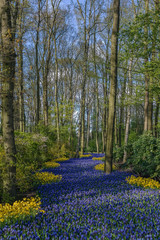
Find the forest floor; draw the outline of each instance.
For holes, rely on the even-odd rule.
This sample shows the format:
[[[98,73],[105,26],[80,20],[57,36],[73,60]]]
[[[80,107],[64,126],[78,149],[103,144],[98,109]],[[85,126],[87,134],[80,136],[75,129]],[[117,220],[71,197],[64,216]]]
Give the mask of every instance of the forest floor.
[[[160,194],[158,190],[145,189],[141,187],[130,185],[125,181],[126,177],[131,175],[131,173],[119,171],[114,171],[108,176],[101,171],[95,170],[94,166],[100,163],[100,161],[94,160],[90,157],[79,159],[71,159],[60,163],[60,167],[52,169],[45,169],[41,171],[47,171],[62,175],[62,180],[57,183],[47,184],[39,186],[37,190],[42,202],[42,208],[46,213],[40,213],[33,218],[15,223],[10,226],[6,225],[0,232],[0,240],[7,239],[22,239],[26,240],[35,239],[39,239],[47,240],[51,239],[58,240],[98,240],[117,239],[142,240],[153,239],[160,240]],[[102,156],[100,155],[94,154],[94,156]]]

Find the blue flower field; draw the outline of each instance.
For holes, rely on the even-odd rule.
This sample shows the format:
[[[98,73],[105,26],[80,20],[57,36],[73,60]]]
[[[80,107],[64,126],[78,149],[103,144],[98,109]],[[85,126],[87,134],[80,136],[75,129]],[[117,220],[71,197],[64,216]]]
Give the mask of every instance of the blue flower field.
[[[42,185],[38,187],[38,193],[41,198],[42,206],[46,213],[39,213],[35,218],[25,219],[10,226],[6,225],[0,232],[0,240],[22,239],[27,240],[33,239],[38,240],[48,240],[52,239],[57,240],[112,240],[116,239],[131,240],[149,240],[151,239],[160,240],[160,192],[157,190],[151,190],[133,186],[128,184],[124,179],[132,174],[129,173],[116,171],[109,175],[105,175],[102,171],[96,171],[93,167],[101,162],[94,160],[90,157],[79,159],[71,159],[60,163],[61,166],[57,168],[44,170],[62,175],[62,180],[57,183]],[[101,155],[93,154],[94,158]]]

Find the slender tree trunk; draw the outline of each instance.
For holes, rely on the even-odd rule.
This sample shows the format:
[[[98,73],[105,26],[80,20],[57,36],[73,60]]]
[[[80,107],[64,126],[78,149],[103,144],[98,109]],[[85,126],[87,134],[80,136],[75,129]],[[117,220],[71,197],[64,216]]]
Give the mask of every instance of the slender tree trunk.
[[[79,119],[78,130],[78,138],[76,150],[76,154],[75,157],[78,158],[79,158],[79,154],[80,144],[81,130],[81,116],[80,117],[79,115]],[[81,113],[80,111],[80,116],[81,114]]]
[[[121,94],[120,105],[119,122],[119,132],[118,132],[119,134],[118,139],[119,147],[121,147],[122,131],[124,124],[124,102],[126,87],[127,73],[125,69],[124,76],[124,81],[122,85],[121,83],[121,92],[122,90]]]
[[[81,107],[81,154],[85,153],[84,152],[85,140],[85,85],[83,84],[84,86],[82,88],[82,92]]]
[[[0,2],[0,11],[1,25],[2,47],[2,93],[3,91],[2,98],[2,105],[3,113],[2,111],[3,125],[3,138],[5,153],[4,165],[3,174],[3,202],[9,202],[14,200],[16,196],[16,156],[15,158],[16,150],[14,136],[14,130],[13,107],[13,94],[14,90],[15,70],[15,66],[16,58],[14,44],[15,39],[16,23],[17,16],[18,10],[18,1],[16,4],[17,11],[12,20],[11,16],[11,8],[10,1],[5,0]]]
[[[88,150],[89,144],[90,130],[90,107],[88,102],[87,111],[87,133],[86,146]]]
[[[144,112],[144,131],[147,131],[148,129],[148,113],[149,99],[149,77],[146,73],[145,80],[145,97]]]
[[[48,81],[49,67],[51,55],[51,51],[50,47],[51,43],[51,32],[48,37],[48,41],[47,48],[48,51],[46,59],[44,74],[43,83],[43,104],[44,120],[44,125],[47,126],[48,126]]]
[[[109,62],[109,44],[110,40],[109,35],[109,30],[108,33],[108,40],[106,49],[106,53],[105,68],[105,77],[103,83],[104,100],[104,104],[103,113],[104,117],[103,124],[103,152],[105,152],[106,141],[107,127],[108,111],[108,96],[107,98],[108,93],[107,86],[108,86],[109,78],[110,77],[109,74],[108,70]]]
[[[36,97],[37,104],[36,105],[36,125],[38,125],[40,118],[40,83],[39,68],[39,49],[38,51],[39,45],[39,39],[40,23],[41,19],[40,18],[40,4],[41,0],[38,0],[38,20],[37,24],[36,37],[36,42],[35,46],[36,52],[36,74],[37,82]]]
[[[125,134],[125,138],[124,143],[125,147],[128,145],[129,131],[130,125],[131,109],[130,103],[127,108],[127,116],[126,123]],[[132,59],[130,60],[129,69],[129,82],[128,86],[129,84],[128,90],[129,88],[129,96],[132,96],[132,77],[131,73],[132,69]],[[124,148],[123,163],[125,163],[127,159],[127,152],[125,148]]]
[[[147,71],[146,70],[145,79],[145,97],[144,112],[144,131],[148,131],[148,115],[149,99],[149,75]],[[147,51],[148,47],[148,31],[147,24],[144,28],[145,38],[146,38],[145,47],[145,55],[146,53],[145,61],[145,65],[147,65],[148,61],[148,55]],[[149,7],[149,0],[145,0],[145,9],[146,13],[148,13]]]
[[[120,2],[120,0],[114,0],[113,7],[114,11],[113,20],[113,25],[111,43],[111,77],[109,103],[109,111],[107,133],[106,153],[105,158],[105,166],[104,171],[108,174],[112,172],[112,167],[113,151],[114,127],[115,119],[116,103],[117,83],[117,74],[118,46],[118,42],[119,22]]]
[[[87,131],[86,142],[86,146],[87,150],[89,146],[90,134],[91,120],[90,118],[91,114],[91,106],[90,91],[90,87],[89,87],[91,82],[91,78],[89,76],[87,87],[87,112],[86,110],[87,114]]]
[[[107,102],[107,95],[106,97],[107,93],[107,76],[106,71],[103,77],[103,109],[102,122],[103,126],[102,124],[102,143],[103,145],[102,149],[103,153],[105,152],[105,148],[106,132],[106,112],[107,106],[106,108]]]
[[[158,129],[158,122],[159,112],[160,102],[160,98],[159,96],[156,102],[155,118],[155,126],[154,133],[156,138],[160,137],[159,136]],[[155,10],[158,11],[160,10],[160,2],[159,0],[155,0]],[[157,30],[155,34],[154,38],[155,36],[154,40],[156,39],[157,35]],[[155,51],[155,41],[153,42],[154,46],[154,50],[152,51]],[[154,54],[153,56],[155,59],[155,53],[152,54]]]
[[[152,132],[153,132],[153,93],[151,89],[152,89],[153,81],[153,76],[151,76],[150,79],[150,85],[149,83],[150,87],[149,99],[148,112],[148,130]],[[154,63],[156,56],[156,42],[158,30],[157,28],[155,32],[153,29],[154,27],[152,24],[151,29],[153,33],[152,36],[153,40],[152,41],[152,57],[151,61],[153,61]],[[155,1],[155,12],[159,10],[159,6],[160,2],[159,1]]]
[[[135,5],[134,0],[132,0],[132,7],[134,11],[134,17],[136,17],[136,9]]]
[[[86,24],[85,27],[85,34],[84,38],[85,44],[84,54],[84,58],[83,75],[82,89],[81,106],[81,154],[85,153],[84,152],[85,142],[85,104],[86,92],[85,88],[86,86],[87,74],[87,70],[88,54],[88,50],[89,38],[88,40],[87,35]]]
[[[48,126],[48,80],[49,68],[51,56],[51,38],[53,31],[54,21],[56,20],[53,20],[51,26],[50,25],[48,21],[48,0],[46,2],[47,19],[47,28],[48,32],[47,41],[47,50],[46,48],[47,53],[45,65],[44,75],[43,82],[43,105],[44,121],[44,125],[47,126]],[[57,49],[54,51],[56,52],[55,55],[57,54]],[[55,35],[54,37],[54,41],[56,41],[55,39]]]
[[[57,143],[61,142],[60,141],[60,136],[59,121],[59,112],[58,97],[58,66],[57,51],[56,39],[54,36],[55,55],[55,68],[56,66],[55,73],[55,96],[56,112],[56,120],[57,136]]]
[[[18,62],[19,78],[19,114],[20,120],[19,118],[20,131],[23,132],[24,132],[25,128],[24,117],[24,90],[23,73],[23,41],[22,43],[23,37],[23,30],[22,26],[23,16],[23,10],[21,10],[21,13],[19,15],[19,57]],[[24,2],[23,3],[24,5]]]
[[[73,145],[73,85],[72,87],[73,83],[72,84],[73,80],[73,67],[71,62],[71,73],[70,78],[69,85],[70,99],[69,97],[70,101],[70,113],[71,111],[70,118],[70,135],[69,140],[71,149],[73,150],[72,143]]]
[[[115,112],[115,145],[118,145],[118,136],[117,123],[117,117]]]
[[[156,106],[155,115],[155,137],[158,138],[158,124],[159,110],[160,104],[160,100],[159,98],[156,102]]]
[[[20,60],[19,58],[20,63],[18,64],[20,64],[19,68],[20,66],[19,79],[20,90],[19,99],[19,108],[20,124],[20,131],[23,132],[24,132],[25,127],[24,118],[24,89],[23,84],[24,86],[23,79],[23,50],[22,37],[20,40],[20,57],[19,55]]]
[[[153,127],[153,118],[152,120],[153,116],[153,96],[150,92],[149,96],[150,95],[149,99],[148,112],[148,131],[151,131],[152,133]]]
[[[96,30],[95,15],[95,3],[94,6],[94,25],[95,23],[94,32],[94,55],[93,53],[94,57],[94,72],[96,80],[96,145],[97,153],[99,153],[99,99],[98,84],[99,86],[98,81],[97,71],[96,56]]]
[[[127,108],[127,117],[126,121],[125,136],[125,145],[124,143],[125,147],[126,147],[128,143],[129,133],[130,118],[131,114],[131,109],[129,105]],[[123,162],[124,164],[126,162],[127,158],[127,153],[126,149],[124,149]]]
[[[44,125],[47,126],[48,126],[48,81],[47,77],[48,79],[48,73],[47,75],[46,70],[44,74],[43,85],[43,107],[44,121]]]
[[[96,145],[97,153],[99,153],[99,98],[98,93],[99,95],[98,90],[98,79],[96,76]],[[96,63],[94,64],[96,65]],[[94,67],[96,68],[96,66]],[[96,73],[96,70],[95,71]]]

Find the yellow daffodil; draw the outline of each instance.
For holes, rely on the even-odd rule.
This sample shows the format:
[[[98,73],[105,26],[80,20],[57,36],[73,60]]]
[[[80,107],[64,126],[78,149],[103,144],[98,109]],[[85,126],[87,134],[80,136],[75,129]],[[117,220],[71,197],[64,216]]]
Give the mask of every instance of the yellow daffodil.
[[[160,189],[160,183],[157,181],[150,178],[136,177],[132,175],[132,176],[126,178],[126,181],[130,184],[140,186],[145,188]]]
[[[35,172],[35,177],[42,185],[45,184],[49,183],[56,182],[60,181],[62,178],[62,176],[60,175],[54,175],[53,173],[49,172],[37,172],[36,174]]]
[[[99,164],[94,167],[96,170],[100,170],[104,171],[104,163],[100,163],[102,164]],[[113,163],[112,168],[113,170],[117,170],[117,168]]]

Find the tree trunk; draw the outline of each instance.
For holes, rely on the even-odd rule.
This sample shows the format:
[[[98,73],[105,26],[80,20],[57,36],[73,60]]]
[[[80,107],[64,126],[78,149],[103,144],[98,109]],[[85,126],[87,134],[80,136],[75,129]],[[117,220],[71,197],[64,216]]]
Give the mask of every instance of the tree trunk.
[[[98,127],[99,123],[99,100],[98,85],[97,67],[96,60],[96,25],[95,20],[96,22],[95,17],[95,3],[94,6],[94,25],[95,23],[94,30],[94,49],[93,49],[94,51],[93,56],[94,54],[93,58],[94,56],[94,72],[96,80],[96,87],[95,85],[96,89],[96,145],[97,153],[99,153],[99,125]]]
[[[87,68],[88,56],[89,40],[87,36],[86,24],[85,26],[84,43],[85,46],[83,47],[85,48],[84,51],[84,58],[83,75],[82,89],[81,106],[81,154],[85,153],[84,152],[85,142],[85,107],[86,89],[85,91],[87,76]]]
[[[85,153],[84,152],[85,140],[85,84],[83,84],[82,91],[81,107],[81,154]]]
[[[148,131],[148,115],[149,99],[149,75],[147,71],[146,70],[145,79],[145,95],[144,112],[144,131]],[[147,26],[144,27],[145,39],[146,37],[145,46],[145,52],[146,56],[145,59],[145,65],[147,65],[148,61],[148,52],[147,54],[148,46],[148,30]],[[145,0],[145,12],[148,13],[149,7],[149,0]]]
[[[107,93],[107,81],[105,77],[104,76],[103,83],[103,89],[104,95],[103,110],[103,117],[102,121],[103,125],[102,134],[103,132],[102,136],[103,150],[103,152],[105,152],[105,148],[106,136],[106,123],[107,107],[107,95],[106,97]]]
[[[115,137],[115,145],[118,145],[118,137],[117,124],[117,117],[115,112],[115,132],[114,130],[115,134],[114,133]]]
[[[24,117],[24,91],[23,74],[23,41],[22,43],[23,37],[23,30],[22,26],[23,16],[23,9],[22,9],[19,15],[19,47],[19,56],[18,63],[19,79],[19,120],[20,132],[24,132],[25,128]],[[23,3],[24,5],[24,2]]]
[[[43,107],[44,121],[44,125],[47,126],[48,126],[48,95],[48,81],[49,67],[51,56],[51,38],[53,31],[54,19],[52,22],[51,27],[48,21],[48,0],[46,3],[47,19],[47,27],[48,33],[46,41],[47,41],[47,50],[46,48],[47,53],[45,65],[44,75],[43,82]],[[54,35],[54,39],[55,41],[55,37]]]
[[[79,158],[79,155],[80,143],[81,129],[81,111],[80,113],[79,119],[78,130],[78,139],[76,149],[76,153],[75,158]]]
[[[151,89],[152,89],[152,86],[154,83],[153,84],[154,80],[152,75],[150,78],[150,92],[149,97],[148,114],[148,130],[152,132],[153,132],[153,93]],[[151,61],[153,61],[154,62],[156,58],[156,43],[158,30],[157,28],[155,32],[153,28],[154,28],[154,22],[151,27],[152,33],[153,31],[152,37],[153,41],[152,39],[152,57]],[[155,1],[155,12],[158,11],[159,11],[159,5],[160,3],[157,3],[160,1]]]
[[[45,70],[43,81],[43,107],[44,121],[44,125],[47,126],[48,126],[48,80],[47,82],[48,75]]]
[[[124,76],[124,81],[122,85],[121,83],[121,89],[122,93],[121,91],[120,107],[119,122],[119,130],[118,135],[119,133],[118,139],[119,147],[121,147],[122,132],[122,128],[124,125],[124,101],[125,97],[126,85],[127,76],[127,72],[125,69]]]
[[[88,102],[87,109],[87,133],[86,146],[88,150],[89,144],[90,130],[90,107]]]
[[[56,69],[55,70],[55,95],[56,111],[56,120],[57,136],[57,143],[61,142],[60,141],[60,136],[59,121],[59,112],[58,97],[58,66],[57,51],[56,39],[54,36],[55,55],[55,65]]]
[[[72,147],[73,141],[73,109],[74,111],[73,104],[73,85],[72,87],[73,83],[72,85],[73,77],[73,67],[71,62],[71,72],[69,84],[69,88],[70,98],[69,97],[70,103],[69,102],[70,106],[70,136],[69,138],[70,146],[73,152],[73,145]]]
[[[20,75],[19,78],[20,94],[19,92],[19,108],[20,124],[20,132],[24,132],[25,128],[24,117],[24,91],[23,84],[24,86],[23,79],[23,50],[22,37],[20,40],[20,44],[19,46],[20,50],[19,63],[20,64],[19,67],[20,70],[19,75]]]
[[[127,118],[126,122],[125,135],[125,142],[124,146],[126,147],[128,143],[129,133],[130,118],[131,114],[131,108],[129,105],[127,108]],[[125,163],[127,159],[127,152],[125,148],[124,148],[123,163]]]
[[[156,101],[155,119],[155,126],[154,133],[156,138],[160,137],[159,136],[158,129],[158,121],[159,113],[160,101],[160,97],[159,96],[157,100]],[[155,0],[155,10],[158,11],[159,11],[160,7],[160,3],[159,0]],[[155,39],[157,36],[157,31],[155,34]],[[154,53],[154,57],[155,59],[155,55]],[[155,45],[154,47],[155,50]],[[155,44],[155,42],[153,43]]]
[[[105,77],[103,83],[104,100],[103,115],[103,152],[105,152],[106,137],[107,131],[107,127],[108,111],[108,96],[107,98],[108,92],[107,87],[110,79],[108,78],[110,77],[109,74],[108,70],[109,62],[109,44],[110,40],[109,35],[109,30],[108,33],[108,40],[106,49],[106,53],[105,68]]]
[[[120,0],[114,0],[113,7],[114,11],[113,20],[113,25],[111,43],[111,77],[109,103],[109,112],[107,128],[107,136],[106,149],[105,162],[105,166],[104,171],[108,174],[110,174],[112,171],[113,148],[114,130],[115,117],[116,105],[117,82],[117,74],[118,46],[118,42],[119,22],[120,2]]]
[[[38,0],[38,20],[36,34],[36,42],[35,46],[36,52],[36,74],[37,82],[36,97],[37,102],[36,109],[36,125],[38,125],[40,118],[40,83],[39,68],[39,49],[38,51],[39,43],[39,39],[40,23],[40,4],[41,0]]]
[[[125,135],[124,146],[126,147],[128,145],[129,131],[130,125],[131,109],[130,103],[129,102],[127,109],[127,118],[126,122]],[[128,83],[129,87],[128,86],[129,93],[128,91],[129,96],[132,96],[132,77],[131,73],[132,69],[132,58],[129,65],[129,85]],[[127,152],[125,148],[124,147],[123,163],[125,163],[127,159]]]
[[[151,131],[152,133],[153,127],[153,118],[152,120],[153,116],[153,96],[150,92],[149,96],[150,94],[149,98],[148,111],[148,131]]]
[[[160,103],[159,102],[159,98],[157,102],[156,100],[156,105],[155,118],[155,137],[158,138],[158,123],[159,109]]]
[[[3,202],[10,202],[14,200],[16,196],[16,156],[15,158],[16,150],[14,136],[14,131],[13,108],[13,94],[14,90],[15,70],[15,64],[16,58],[14,46],[15,37],[16,23],[17,16],[18,10],[18,1],[16,4],[17,11],[12,20],[11,16],[11,5],[10,1],[5,0],[0,2],[0,11],[1,25],[2,47],[2,93],[3,91],[2,98],[2,105],[3,113],[2,111],[3,125],[3,138],[5,153],[4,165],[3,174]]]

